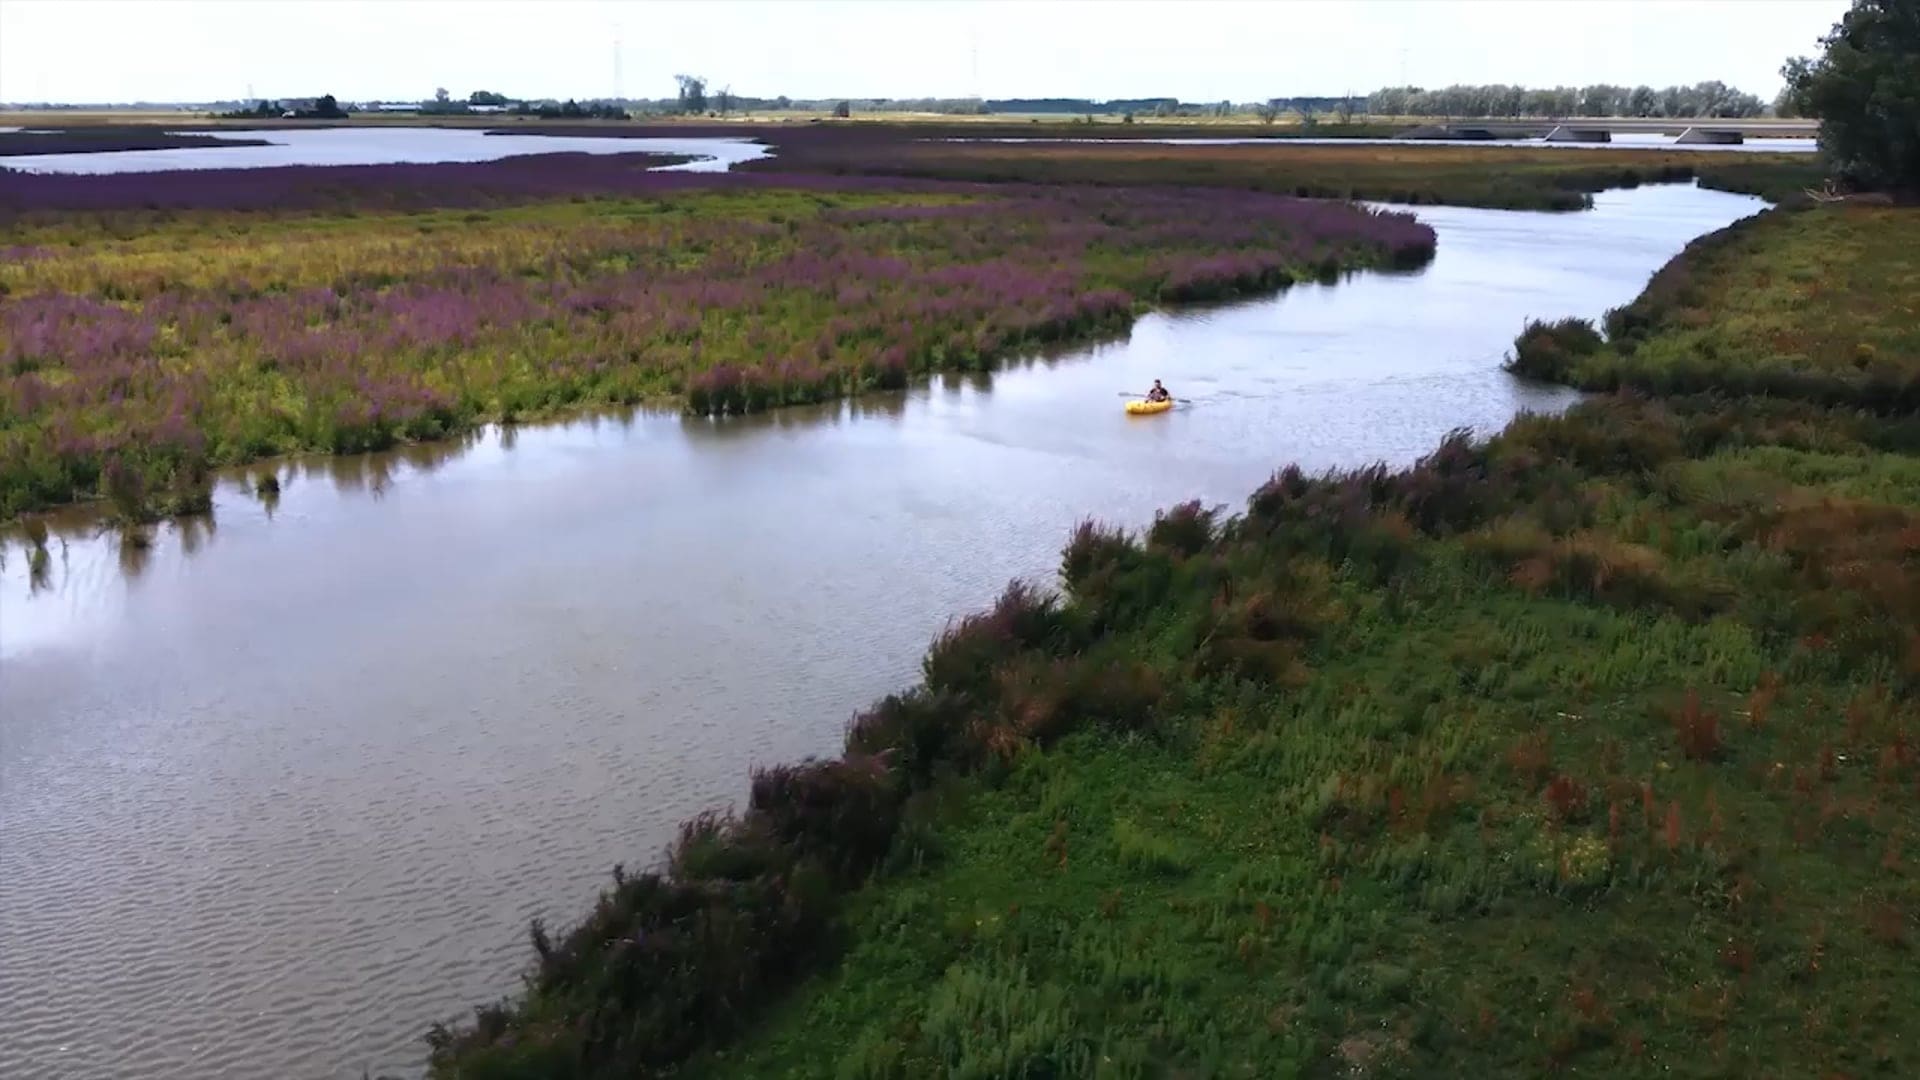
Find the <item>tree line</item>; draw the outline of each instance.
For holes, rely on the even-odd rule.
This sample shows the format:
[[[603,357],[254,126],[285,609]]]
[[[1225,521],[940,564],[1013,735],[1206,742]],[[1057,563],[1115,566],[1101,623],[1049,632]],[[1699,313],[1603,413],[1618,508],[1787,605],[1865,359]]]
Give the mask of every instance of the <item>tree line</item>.
[[[295,102],[289,103],[271,99],[260,99],[252,104],[219,114],[220,118],[234,119],[292,118],[297,119],[342,119],[348,116],[333,94],[325,94],[309,102]]]
[[[1749,118],[1767,114],[1771,103],[1718,81],[1662,88],[1600,84],[1582,87],[1531,88],[1511,85],[1455,85],[1442,88],[1388,87],[1365,95],[1275,97],[1256,102],[1185,102],[1176,97],[1147,97],[1127,99],[1053,98],[885,98],[813,100],[735,95],[730,88],[709,92],[709,79],[679,74],[676,98],[631,103],[651,111],[727,115],[731,113],[795,109],[844,113],[849,105],[862,112],[916,112],[961,115],[999,114],[1136,115],[1166,118],[1255,115],[1268,122],[1290,112],[1309,118],[1321,115],[1472,117],[1552,118],[1620,116],[1690,118]]]

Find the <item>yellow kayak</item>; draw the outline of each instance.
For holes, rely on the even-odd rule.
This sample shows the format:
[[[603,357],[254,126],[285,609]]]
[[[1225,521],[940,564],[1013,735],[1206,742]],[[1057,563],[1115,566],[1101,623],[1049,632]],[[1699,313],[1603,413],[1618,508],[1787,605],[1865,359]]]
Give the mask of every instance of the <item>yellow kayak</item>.
[[[1169,399],[1164,401],[1131,400],[1125,403],[1125,409],[1127,413],[1136,415],[1161,413],[1173,408],[1173,401]]]

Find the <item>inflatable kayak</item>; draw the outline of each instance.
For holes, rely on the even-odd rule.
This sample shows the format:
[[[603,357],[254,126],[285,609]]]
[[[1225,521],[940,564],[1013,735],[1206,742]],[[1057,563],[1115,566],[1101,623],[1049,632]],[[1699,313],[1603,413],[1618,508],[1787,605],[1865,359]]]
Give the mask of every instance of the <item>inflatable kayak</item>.
[[[1173,408],[1173,401],[1169,399],[1160,401],[1132,400],[1126,402],[1125,409],[1127,413],[1136,415],[1160,413]]]

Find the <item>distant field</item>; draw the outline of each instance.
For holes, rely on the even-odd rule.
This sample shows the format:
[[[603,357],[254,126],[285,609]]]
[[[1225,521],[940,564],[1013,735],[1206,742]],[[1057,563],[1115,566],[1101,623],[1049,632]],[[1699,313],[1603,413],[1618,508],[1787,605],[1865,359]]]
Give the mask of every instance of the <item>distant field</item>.
[[[1768,154],[1706,155],[1687,151],[1395,145],[1267,145],[1185,146],[1097,143],[942,143],[907,137],[898,129],[831,128],[776,139],[777,156],[746,168],[765,171],[892,175],[984,182],[1030,182],[1112,185],[1201,185],[1243,188],[1301,196],[1526,209],[1578,209],[1590,204],[1589,194],[1606,188],[1692,179],[1719,188],[1787,200],[1820,181],[1825,170],[1809,155]]]

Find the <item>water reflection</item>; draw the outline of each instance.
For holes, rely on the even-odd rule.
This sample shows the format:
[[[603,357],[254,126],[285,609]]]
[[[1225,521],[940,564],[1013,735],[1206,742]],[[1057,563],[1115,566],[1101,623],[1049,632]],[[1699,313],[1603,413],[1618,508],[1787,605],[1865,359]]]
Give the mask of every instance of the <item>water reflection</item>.
[[[612,864],[649,861],[686,815],[739,797],[747,767],[832,750],[850,711],[913,679],[924,643],[950,615],[985,604],[1010,576],[1049,576],[1069,528],[1087,514],[1135,526],[1176,500],[1235,504],[1290,460],[1312,469],[1413,459],[1458,424],[1495,430],[1519,411],[1563,409],[1575,395],[1509,379],[1498,358],[1527,316],[1596,315],[1636,294],[1652,271],[1697,235],[1758,209],[1758,201],[1680,187],[1606,195],[1587,216],[1421,210],[1440,229],[1440,255],[1424,275],[1371,275],[1236,305],[1146,317],[1123,339],[986,373],[945,374],[902,392],[718,422],[636,409],[343,458],[306,458],[222,474],[211,520],[151,526],[146,547],[79,510],[44,517],[51,572],[36,584],[24,531],[9,536],[0,585],[0,1075],[181,1078],[217,1075],[343,1077],[417,1070],[424,1027],[514,989],[529,917],[575,920]],[[1127,418],[1114,393],[1158,378],[1195,403],[1154,418]],[[143,927],[135,939],[93,932],[131,920]]]
[[[30,594],[36,594],[51,587],[52,560],[50,552],[43,546],[37,546],[28,549],[26,553],[28,568]],[[4,564],[0,564],[0,571],[4,571]]]
[[[178,519],[174,526],[183,557],[192,557],[200,551],[203,541],[210,541],[216,530],[215,526],[216,518],[212,512]]]
[[[991,372],[945,372],[935,376],[939,386],[948,396],[957,396],[968,392],[985,393],[991,388]]]
[[[117,537],[118,564],[122,575],[129,583],[136,582],[145,572],[151,561],[153,540],[153,534],[147,526],[131,525],[120,530]],[[183,553],[192,554],[183,546]]]
[[[366,492],[376,498],[383,496],[398,477],[403,475],[428,476],[472,450],[487,434],[486,429],[475,429],[440,440],[403,444],[391,450],[334,456],[314,456],[300,459],[296,467],[309,479],[327,479],[338,492]],[[509,449],[513,435],[500,436]],[[501,430],[512,433],[515,429],[510,425]]]

